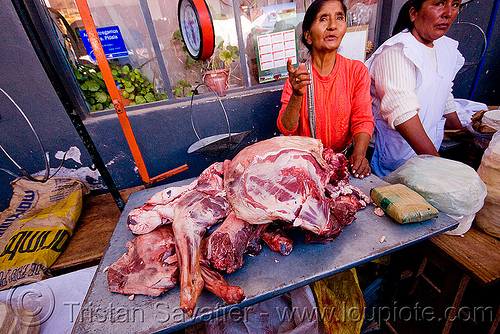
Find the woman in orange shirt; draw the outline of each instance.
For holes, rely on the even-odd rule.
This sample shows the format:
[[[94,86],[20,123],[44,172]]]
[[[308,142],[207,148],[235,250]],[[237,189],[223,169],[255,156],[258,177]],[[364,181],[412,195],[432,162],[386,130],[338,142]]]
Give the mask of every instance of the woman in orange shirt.
[[[374,123],[371,106],[370,87],[370,78],[368,70],[362,62],[345,58],[338,54],[337,50],[347,29],[346,18],[346,8],[341,0],[316,0],[310,6],[306,12],[303,23],[302,43],[307,47],[311,55],[311,71],[302,62],[297,69],[293,69],[290,58],[287,63],[289,78],[285,83],[281,99],[282,105],[277,122],[279,130],[285,135],[291,135],[312,136],[309,123],[307,101],[307,88],[313,81],[315,125],[315,137],[321,140],[324,146],[339,152],[344,150],[350,143],[354,143],[353,152],[349,158],[351,172],[356,177],[363,178],[371,173],[370,164],[366,157],[366,152],[374,127]]]

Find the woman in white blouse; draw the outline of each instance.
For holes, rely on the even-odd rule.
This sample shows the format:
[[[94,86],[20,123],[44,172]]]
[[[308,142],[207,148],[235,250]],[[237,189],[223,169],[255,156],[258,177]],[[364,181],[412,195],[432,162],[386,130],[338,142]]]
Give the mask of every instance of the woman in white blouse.
[[[373,100],[373,108],[376,124],[375,149],[371,162],[371,168],[376,175],[382,177],[395,170],[414,154],[427,154],[439,156],[438,151],[444,135],[444,127],[452,129],[463,127],[455,111],[455,104],[452,93],[453,78],[464,63],[464,59],[458,50],[458,42],[444,36],[458,14],[460,4],[460,0],[410,0],[403,6],[395,28],[401,30],[379,47],[366,63],[370,71],[371,79],[371,93]]]

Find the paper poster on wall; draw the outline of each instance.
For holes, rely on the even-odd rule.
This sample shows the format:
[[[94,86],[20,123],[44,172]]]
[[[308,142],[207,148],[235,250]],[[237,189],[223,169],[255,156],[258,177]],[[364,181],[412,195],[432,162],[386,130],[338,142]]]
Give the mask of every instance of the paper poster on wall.
[[[354,26],[348,27],[345,35],[338,49],[338,53],[347,58],[360,61],[365,62],[366,54],[366,46],[368,35],[368,25],[364,25],[362,26]]]
[[[288,30],[280,31],[267,34],[262,34],[255,37],[255,44],[259,77],[259,83],[282,79],[288,77],[288,72],[286,66],[288,57],[292,59],[292,64],[297,64],[298,55],[297,52],[296,29],[290,29]]]
[[[252,12],[254,27],[252,31],[255,43],[255,50],[257,58],[257,63],[259,79],[259,83],[267,82],[288,77],[288,72],[286,67],[287,59],[291,58],[293,64],[297,64],[298,60],[296,29],[295,24],[287,23],[286,18],[294,18],[296,15],[296,7],[294,2],[277,5],[254,8]]]
[[[98,35],[104,52],[106,55],[107,59],[111,59],[124,57],[128,57],[128,52],[125,46],[125,44],[119,28],[118,26],[111,26],[109,27],[97,28]],[[85,49],[92,60],[92,61],[96,61],[96,59],[89,39],[86,30],[80,30],[79,32],[83,42]]]

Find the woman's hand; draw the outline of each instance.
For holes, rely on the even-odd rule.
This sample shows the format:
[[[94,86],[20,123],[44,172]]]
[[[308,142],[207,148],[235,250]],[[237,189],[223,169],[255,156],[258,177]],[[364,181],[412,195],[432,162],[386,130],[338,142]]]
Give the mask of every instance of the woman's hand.
[[[366,153],[371,137],[368,133],[360,132],[354,135],[353,141],[354,147],[352,155],[349,158],[349,168],[354,177],[362,179],[366,176],[369,176],[371,173],[370,163],[366,157]]]
[[[303,96],[307,91],[307,86],[311,84],[310,73],[306,68],[304,63],[300,63],[297,69],[293,69],[291,57],[287,61],[287,69],[289,73],[289,78],[293,91],[293,93],[299,96]]]
[[[281,116],[281,121],[283,125],[288,131],[292,131],[296,128],[299,121],[300,110],[302,104],[303,96],[307,91],[307,87],[311,82],[309,71],[305,68],[305,64],[301,63],[297,69],[293,68],[290,57],[287,61],[287,69],[289,73],[289,78],[292,89],[292,93],[287,106]]]
[[[354,177],[356,177],[362,179],[366,176],[370,176],[371,172],[370,164],[368,160],[364,155],[356,154],[352,154],[349,158],[349,168]]]
[[[448,114],[446,114],[442,116],[446,119],[445,128],[446,130],[450,129],[455,130],[453,129],[460,130],[466,130],[466,127],[463,126],[458,116],[457,112],[453,112]]]

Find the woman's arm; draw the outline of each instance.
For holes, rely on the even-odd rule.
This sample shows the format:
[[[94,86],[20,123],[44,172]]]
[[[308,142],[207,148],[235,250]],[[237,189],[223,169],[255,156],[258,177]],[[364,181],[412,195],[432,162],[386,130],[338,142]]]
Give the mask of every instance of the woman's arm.
[[[371,136],[367,133],[363,132],[358,132],[353,138],[354,147],[352,155],[349,158],[350,168],[353,175],[362,179],[366,176],[370,175],[371,171],[370,164],[366,157],[366,153],[370,140]]]
[[[409,144],[418,155],[423,154],[427,154],[436,156],[440,156],[433,143],[427,135],[417,114],[408,120],[396,126],[396,129],[401,135]]]
[[[461,122],[456,112],[452,112],[452,113],[445,114],[442,116],[446,119],[445,128],[446,129],[463,129],[464,127]]]
[[[454,97],[451,91],[450,92],[447,101],[445,105],[445,109],[443,113],[443,117],[446,119],[445,128],[445,129],[452,130],[456,129],[460,130],[464,130],[465,128],[460,120],[456,111],[457,107]]]
[[[296,128],[299,121],[301,105],[302,103],[302,96],[298,95],[293,91],[292,94],[286,107],[281,116],[281,121],[283,125],[288,131],[292,131]]]
[[[415,94],[416,84],[416,66],[406,57],[402,46],[398,44],[385,49],[373,62],[370,69],[376,93],[375,94],[380,101],[379,102],[374,110],[375,116],[384,120],[393,130],[398,125],[416,115],[420,107],[417,95]]]

